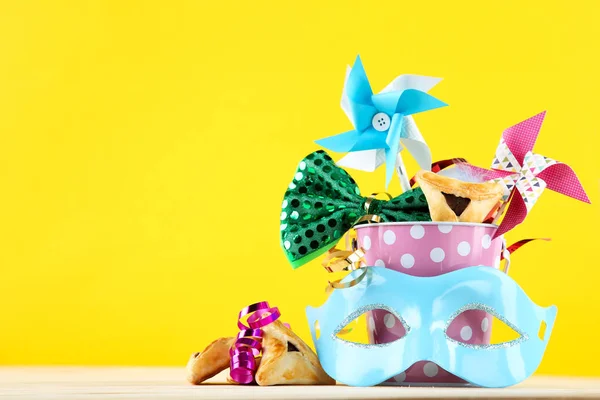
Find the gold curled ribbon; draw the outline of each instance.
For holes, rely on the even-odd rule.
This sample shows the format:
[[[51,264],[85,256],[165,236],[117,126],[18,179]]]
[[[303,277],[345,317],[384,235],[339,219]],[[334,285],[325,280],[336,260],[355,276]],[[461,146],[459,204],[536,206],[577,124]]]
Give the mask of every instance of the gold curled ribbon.
[[[387,195],[388,199],[392,199],[391,193],[383,192],[377,192],[370,195],[366,200],[364,206],[366,214],[355,221],[345,235],[346,250],[334,247],[328,251],[322,262],[322,266],[330,273],[346,271],[354,271],[358,269],[363,268],[359,275],[355,278],[347,282],[341,282],[344,278],[328,282],[325,292],[329,294],[335,289],[345,289],[358,285],[366,276],[369,270],[363,267],[362,263],[366,265],[364,248],[358,248],[356,241],[356,232],[352,228],[356,225],[362,222],[373,223],[377,223],[381,222],[381,217],[377,215],[369,213],[369,209],[373,201],[379,194],[383,194]],[[352,327],[346,326],[337,334],[341,335],[349,333],[354,329]]]
[[[364,261],[365,251],[362,247],[354,251],[350,250],[342,250],[335,248],[329,250],[322,263],[323,267],[330,273],[358,269],[360,261]]]
[[[369,223],[374,222],[376,223],[381,222],[381,217],[377,215],[372,214],[368,214],[364,216],[359,218],[353,225],[354,226],[359,223],[366,221]]]
[[[365,277],[368,271],[368,268],[361,268],[361,272],[359,276],[355,278],[350,281],[342,283],[343,278],[333,281],[328,281],[328,285],[326,289],[326,293],[329,293],[335,289],[344,289],[349,288],[355,286],[361,282]]]
[[[358,248],[354,251],[350,250],[341,250],[337,248],[334,248],[329,250],[322,263],[323,267],[329,272],[332,273],[346,271],[353,271],[362,268],[362,263],[365,263],[365,250],[362,248]],[[366,268],[358,277],[348,282],[340,283],[343,278],[333,281],[329,281],[325,291],[328,295],[334,289],[345,289],[357,285],[364,277],[366,273]]]
[[[392,195],[387,192],[375,192],[370,195],[365,202],[364,207],[366,213],[369,214],[369,209],[373,200],[375,200],[377,196],[381,194],[385,194],[388,198],[388,200],[391,200],[393,198]]]
[[[356,232],[351,228],[356,225],[362,222],[373,223],[377,223],[381,222],[381,217],[374,214],[369,214],[369,209],[373,201],[379,194],[385,194],[390,199],[392,199],[392,195],[386,192],[377,192],[372,194],[365,200],[364,209],[367,214],[357,219],[349,230],[345,235],[346,251],[335,247],[329,250],[322,262],[322,266],[330,273],[345,271],[353,271],[363,267],[366,262],[364,258],[365,254],[365,250],[356,246]],[[341,283],[342,279],[332,281],[328,281],[328,285],[325,292],[330,294],[333,289],[343,289],[353,287],[362,281],[366,275],[366,268],[358,277],[351,280],[352,281]]]
[[[357,269],[360,261],[364,261],[365,250],[356,248],[355,243],[356,234],[354,230],[350,229],[345,235],[346,249],[353,249],[351,250],[343,250],[337,247],[330,249],[321,263],[324,268],[330,273]],[[368,223],[374,222],[376,223],[381,221],[381,218],[377,215],[368,214],[359,218],[351,225],[354,226],[361,222],[367,221]],[[353,268],[349,268],[352,266],[357,266]]]

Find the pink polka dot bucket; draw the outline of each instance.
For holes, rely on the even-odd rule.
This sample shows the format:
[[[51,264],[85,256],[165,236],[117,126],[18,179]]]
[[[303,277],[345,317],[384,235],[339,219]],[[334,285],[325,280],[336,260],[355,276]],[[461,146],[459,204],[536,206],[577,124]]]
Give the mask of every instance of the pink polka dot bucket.
[[[416,276],[436,276],[467,267],[482,265],[499,269],[504,237],[493,238],[497,226],[489,224],[481,224],[434,222],[385,223],[360,225],[356,229],[358,245],[366,250],[365,258],[368,265],[385,267],[403,273]],[[490,344],[492,315],[479,310],[467,310],[454,319],[448,329],[448,334],[452,339],[471,344]],[[386,384],[406,384],[411,383],[464,384],[464,381],[431,362],[421,361],[410,367],[404,372],[389,380]],[[405,330],[395,316],[383,310],[373,310],[367,317],[368,334],[370,343],[389,343],[405,335]]]

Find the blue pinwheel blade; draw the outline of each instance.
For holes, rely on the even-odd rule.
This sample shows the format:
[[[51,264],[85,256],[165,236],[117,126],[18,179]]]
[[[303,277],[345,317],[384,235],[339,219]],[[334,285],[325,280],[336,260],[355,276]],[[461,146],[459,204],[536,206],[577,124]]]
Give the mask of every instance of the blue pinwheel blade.
[[[447,106],[447,104],[424,92],[414,89],[408,89],[403,91],[398,101],[396,111],[405,115],[410,115],[434,109]]]
[[[396,113],[398,102],[403,91],[395,91],[393,92],[387,92],[378,94],[371,97],[372,102],[378,111],[383,112],[391,116]]]
[[[316,143],[325,148],[337,152],[346,152],[351,151],[356,144],[359,138],[360,133],[354,130],[336,135],[320,139],[315,141]]]
[[[391,180],[395,170],[397,154],[399,150],[403,124],[403,120],[404,116],[401,114],[394,114],[390,126],[386,140],[388,147],[386,150],[386,190]]]
[[[373,128],[369,128],[363,132],[351,131],[328,137],[317,140],[315,142],[323,147],[336,152],[351,152],[367,150],[384,149],[388,147],[386,143],[386,133],[377,131]]]
[[[358,151],[380,149],[384,149],[388,147],[386,143],[386,133],[377,131],[373,128],[369,128],[363,132],[361,132],[358,139],[355,144],[350,151]]]
[[[359,55],[357,57],[346,82],[346,91],[350,100],[357,103],[370,104],[372,95],[373,93]]]
[[[405,115],[409,115],[445,106],[447,106],[447,104],[424,92],[414,89],[408,89],[403,91],[399,91],[382,93],[372,96],[372,102],[379,110],[389,115],[397,113],[401,113]]]
[[[352,123],[357,131],[364,131],[372,125],[372,120],[373,116],[377,113],[377,109],[374,106],[365,104],[357,103],[350,100],[349,105],[352,113],[353,119]]]
[[[350,108],[350,117],[355,129],[360,132],[368,128],[371,124],[371,120],[373,116],[377,111],[371,102],[372,90],[359,56],[358,56],[353,67],[350,70],[344,86],[344,95],[346,98],[348,107]]]

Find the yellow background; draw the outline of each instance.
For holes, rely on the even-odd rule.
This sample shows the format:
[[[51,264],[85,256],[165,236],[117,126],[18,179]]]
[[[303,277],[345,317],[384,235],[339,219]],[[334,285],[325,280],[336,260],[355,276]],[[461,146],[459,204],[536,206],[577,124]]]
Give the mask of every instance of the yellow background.
[[[549,110],[535,151],[568,163],[577,171],[593,202],[600,202],[598,168],[598,120],[600,11],[595,1],[430,2],[406,1],[284,2],[116,1],[2,1],[0,8],[0,364],[185,364],[189,353],[203,348],[213,338],[236,333],[235,313],[247,303],[265,299],[281,308],[284,317],[305,340],[309,338],[303,307],[320,302],[327,276],[316,261],[293,272],[279,246],[279,215],[283,193],[302,157],[317,148],[312,140],[351,129],[339,103],[346,65],[359,53],[376,92],[401,72],[444,77],[432,93],[451,106],[416,116],[435,158],[463,157],[488,167],[502,130],[543,110]],[[558,304],[560,315],[540,373],[600,375],[598,277],[598,239],[599,209],[547,191],[526,222],[508,235],[509,243],[525,237],[553,237],[552,243],[534,243],[514,254],[511,274],[540,305]],[[353,173],[365,193],[383,189],[383,168],[374,174]],[[399,194],[396,180],[389,190]]]

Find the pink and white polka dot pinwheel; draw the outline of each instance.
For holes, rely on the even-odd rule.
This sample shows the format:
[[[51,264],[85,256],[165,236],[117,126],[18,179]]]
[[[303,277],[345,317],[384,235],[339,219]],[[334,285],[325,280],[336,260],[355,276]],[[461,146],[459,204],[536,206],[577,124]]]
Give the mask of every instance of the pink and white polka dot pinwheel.
[[[546,188],[584,202],[591,203],[574,171],[567,165],[544,156],[533,153],[533,148],[545,116],[544,111],[504,131],[493,162],[491,171],[473,166],[468,167],[488,179],[501,183],[504,188],[504,201],[508,200],[513,193],[513,195],[503,220],[495,234],[494,238],[507,232],[523,221],[544,190]]]

